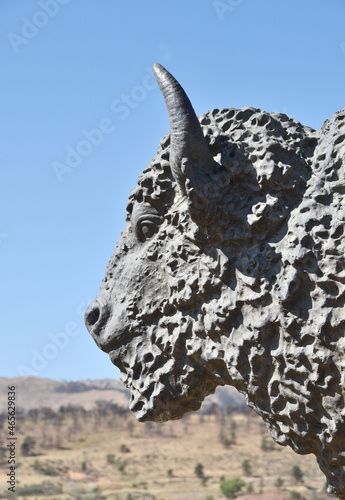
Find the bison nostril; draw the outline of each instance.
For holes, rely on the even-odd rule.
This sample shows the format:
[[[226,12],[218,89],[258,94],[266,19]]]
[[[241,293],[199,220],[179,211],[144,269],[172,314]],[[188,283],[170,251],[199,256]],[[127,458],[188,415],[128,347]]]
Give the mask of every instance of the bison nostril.
[[[100,308],[97,306],[93,307],[88,313],[86,317],[88,324],[92,326],[96,324],[99,319],[101,315]]]
[[[87,328],[92,335],[99,335],[99,328],[101,327],[101,323],[105,320],[107,315],[105,313],[106,308],[101,305],[98,300],[97,300],[90,304],[85,313],[85,324]]]
[[[101,333],[102,328],[104,328],[106,324],[109,317],[110,311],[109,305],[106,302],[104,305],[103,301],[98,298],[91,303],[85,312],[85,324],[88,330],[92,336],[96,336],[98,337]]]

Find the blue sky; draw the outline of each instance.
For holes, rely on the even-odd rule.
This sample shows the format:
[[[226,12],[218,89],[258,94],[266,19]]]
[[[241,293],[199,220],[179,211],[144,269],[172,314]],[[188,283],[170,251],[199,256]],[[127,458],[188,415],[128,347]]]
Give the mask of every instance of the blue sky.
[[[126,200],[138,177],[156,151],[160,140],[170,127],[164,103],[152,75],[152,64],[159,61],[182,83],[199,115],[211,108],[254,106],[268,111],[283,112],[316,129],[336,111],[345,107],[345,4],[343,0],[306,0],[302,1],[252,0],[120,0],[112,2],[104,0],[6,0],[0,4],[0,55],[3,68],[0,89],[2,105],[1,136],[0,308],[1,312],[1,376],[33,375],[64,380],[88,378],[119,377],[119,372],[96,346],[84,327],[83,313],[90,300],[97,295],[107,262],[112,253],[124,223]]]

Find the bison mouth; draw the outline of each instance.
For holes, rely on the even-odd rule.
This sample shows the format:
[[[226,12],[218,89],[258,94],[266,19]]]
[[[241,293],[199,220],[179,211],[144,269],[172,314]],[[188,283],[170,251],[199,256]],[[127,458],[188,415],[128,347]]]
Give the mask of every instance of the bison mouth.
[[[126,338],[120,346],[119,342],[108,354],[113,364],[121,370],[121,380],[130,391],[131,395],[129,407],[139,421],[149,421],[164,422],[168,420],[179,419],[189,412],[198,410],[207,395],[214,392],[217,385],[222,384],[221,380],[213,375],[195,359],[189,357],[180,350],[178,356],[161,350],[157,345],[152,342],[152,335],[154,328],[147,328],[146,335],[138,335],[133,338]]]
[[[122,371],[125,369],[122,360],[126,355],[126,348],[129,343],[134,339],[135,335],[126,332],[126,334],[123,334],[118,337],[116,343],[112,345],[108,352],[111,362],[118,368]]]
[[[110,347],[108,349],[108,353],[111,358],[111,354],[118,351],[119,349],[129,343],[138,334],[127,329],[117,334],[114,336],[114,340],[111,343]]]

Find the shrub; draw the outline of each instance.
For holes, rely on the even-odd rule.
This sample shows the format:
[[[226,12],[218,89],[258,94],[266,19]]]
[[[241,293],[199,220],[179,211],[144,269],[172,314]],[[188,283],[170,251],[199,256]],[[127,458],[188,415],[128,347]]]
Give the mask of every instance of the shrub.
[[[49,481],[45,481],[39,484],[32,484],[27,486],[23,486],[17,489],[17,493],[21,496],[30,495],[42,495],[46,496],[60,494],[63,492],[61,485],[57,485]]]
[[[168,471],[167,472],[169,477],[173,477],[174,476],[173,471],[173,469],[168,469]]]
[[[261,443],[261,449],[264,451],[272,451],[276,449],[274,441],[272,439],[268,439],[265,437],[263,437]]]
[[[51,464],[47,463],[43,463],[36,459],[33,465],[33,468],[38,472],[42,474],[51,476],[55,476],[59,475],[59,474]]]
[[[294,465],[292,468],[291,473],[294,478],[297,482],[302,482],[303,478],[303,473],[298,465]]]
[[[275,484],[278,488],[282,487],[282,486],[284,482],[284,480],[280,477],[278,477]]]
[[[138,488],[147,489],[147,482],[142,481],[138,483],[132,483],[132,487],[134,488]]]
[[[121,472],[125,473],[125,468],[127,464],[128,461],[126,460],[116,459],[115,466],[116,464],[117,469]]]
[[[239,478],[237,477],[233,477],[235,478],[221,478],[221,479],[220,487],[222,494],[228,498],[234,498],[236,493],[240,491],[245,486],[245,482]]]
[[[21,446],[21,451],[24,456],[28,456],[31,455],[36,442],[35,439],[30,436],[26,436]]]
[[[224,437],[222,442],[225,447],[228,448],[233,444],[232,439],[231,441],[228,437]]]
[[[127,464],[128,461],[126,460],[117,459],[117,464],[116,462],[117,467],[120,472],[125,473],[125,468]]]
[[[108,454],[107,457],[107,462],[112,465],[116,464],[115,463],[115,455],[113,454]]]
[[[107,457],[107,462],[115,467],[121,472],[125,473],[125,468],[128,462],[127,460],[124,460],[120,458],[118,458],[113,454],[108,454]]]
[[[294,490],[290,491],[290,500],[305,500],[305,497],[304,497],[298,492]]]
[[[204,468],[202,464],[200,463],[199,463],[195,466],[194,473],[198,476],[196,477],[203,478],[204,476]]]
[[[267,449],[267,441],[266,437],[263,437],[261,443],[261,449],[264,451],[268,450]]]
[[[130,449],[124,444],[122,444],[120,448],[120,451],[123,453],[129,453],[130,451]]]
[[[249,476],[253,473],[252,472],[250,461],[247,459],[246,459],[242,462],[241,466],[244,473]]]
[[[224,427],[221,427],[219,434],[219,441],[227,448],[228,448],[236,442],[236,434],[233,430],[231,434],[231,439],[225,434]]]

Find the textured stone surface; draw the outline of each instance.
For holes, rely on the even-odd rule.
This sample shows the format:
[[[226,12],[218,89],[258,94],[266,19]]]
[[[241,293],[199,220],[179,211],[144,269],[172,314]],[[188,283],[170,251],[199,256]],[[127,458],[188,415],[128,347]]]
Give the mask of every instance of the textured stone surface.
[[[99,295],[86,311],[86,325],[98,345],[121,371],[121,379],[131,392],[130,406],[139,420],[165,421],[182,417],[185,413],[199,408],[204,398],[219,385],[231,384],[246,396],[247,402],[265,421],[273,438],[280,444],[289,445],[299,454],[314,453],[328,481],[330,491],[345,499],[345,424],[344,415],[345,335],[344,199],[345,110],[335,113],[317,132],[282,114],[267,113],[253,108],[212,110],[199,117],[197,126],[187,97],[174,79],[160,65],[155,65],[155,72],[169,110],[172,131],[162,139],[157,153],[140,177],[129,198],[126,225],[108,265]]]

